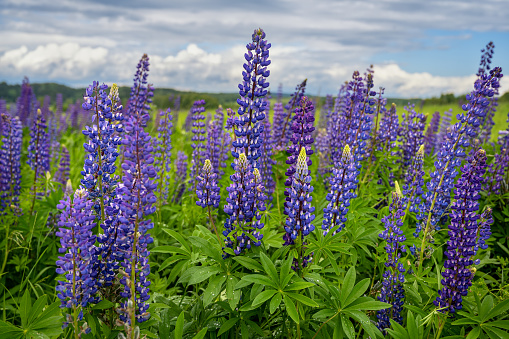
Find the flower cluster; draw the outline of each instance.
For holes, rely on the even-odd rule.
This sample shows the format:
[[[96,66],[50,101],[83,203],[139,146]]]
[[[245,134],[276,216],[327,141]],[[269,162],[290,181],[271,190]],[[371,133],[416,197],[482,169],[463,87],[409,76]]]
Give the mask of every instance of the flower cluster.
[[[206,158],[201,174],[198,178],[197,189],[196,191],[198,199],[195,203],[205,209],[208,206],[213,206],[213,208],[217,208],[219,205],[220,197],[219,193],[220,189],[217,184],[217,174],[213,170],[210,160]]]
[[[390,308],[377,311],[377,316],[378,320],[377,327],[385,333],[387,328],[391,328],[390,319],[402,325],[403,319],[401,313],[404,302],[404,291],[403,287],[405,270],[403,265],[400,261],[402,253],[407,252],[403,243],[406,239],[401,228],[403,226],[402,217],[406,214],[402,209],[402,194],[396,181],[396,192],[392,192],[392,201],[389,207],[389,215],[383,217],[382,222],[385,228],[378,236],[386,241],[385,249],[388,257],[385,263],[386,270],[383,275],[383,281],[381,291],[377,300],[391,304]]]
[[[426,130],[426,133],[424,138],[425,152],[426,155],[430,155],[434,153],[434,151],[437,147],[437,143],[438,133],[440,125],[440,119],[441,117],[440,112],[436,111],[433,115],[431,121]]]
[[[325,236],[331,229],[335,229],[334,234],[340,232],[344,227],[344,225],[347,220],[346,216],[348,212],[350,204],[350,200],[356,197],[355,191],[358,182],[357,178],[359,171],[354,161],[353,155],[351,153],[349,145],[345,145],[342,156],[333,169],[332,175],[330,178],[330,190],[326,197],[328,204],[324,209],[324,215],[322,227]]]
[[[50,170],[49,155],[48,151],[49,149],[46,120],[44,118],[40,109],[38,109],[36,118],[31,129],[30,135],[31,139],[28,148],[28,164],[35,173],[35,177],[34,181],[44,176],[46,172]]]
[[[443,287],[434,303],[443,312],[453,313],[462,309],[462,301],[472,283],[473,275],[469,267],[473,264],[472,256],[474,256],[477,237],[479,214],[478,216],[479,205],[478,201],[486,168],[486,156],[485,151],[481,149],[468,162],[462,169],[462,175],[455,186],[455,200],[452,205],[451,220],[448,233],[450,238],[447,243],[447,249],[444,253],[446,257],[441,283]]]
[[[204,160],[204,150],[205,132],[206,134],[205,125],[205,117],[203,113],[205,112],[205,107],[204,109],[205,101],[203,100],[198,100],[193,103],[190,114],[192,121],[192,130],[193,134],[192,139],[192,143],[191,145],[193,149],[190,174],[190,181],[189,191],[195,191],[196,182],[196,178],[200,169],[202,168]]]
[[[424,142],[424,135],[425,123],[427,118],[424,114],[415,112],[415,104],[409,104],[403,108],[407,112],[402,114],[402,119],[400,128],[398,134],[400,137],[402,152],[402,163],[405,170],[410,166],[412,157],[415,155],[420,147]]]
[[[95,244],[96,238],[93,234],[92,230],[95,226],[95,218],[92,207],[93,201],[88,198],[88,191],[81,189],[75,192],[73,198],[69,195],[62,199],[57,207],[61,210],[60,220],[58,223],[59,230],[55,233],[60,239],[61,246],[59,249],[60,256],[56,263],[58,267],[56,273],[64,275],[65,280],[59,280],[56,290],[63,307],[71,308],[78,307],[85,307],[89,303],[94,303],[98,301],[98,298],[94,296],[97,291],[97,272],[94,268],[94,263],[97,258]],[[81,311],[78,320],[82,320],[83,314]]]
[[[55,181],[61,184],[63,189],[64,188],[69,178],[70,166],[70,157],[69,152],[66,147],[63,145],[61,146],[62,150],[60,158],[59,165],[58,169],[55,175]]]
[[[30,126],[30,123],[36,114],[36,103],[37,105],[36,97],[31,86],[30,85],[29,80],[26,76],[22,82],[21,88],[21,92],[20,96],[17,100],[16,104],[17,108],[17,115],[20,121],[24,127]]]
[[[289,199],[285,207],[285,213],[287,216],[285,223],[285,236],[284,234],[285,245],[298,245],[300,252],[296,263],[294,260],[294,269],[299,270],[306,266],[312,259],[308,256],[304,256],[305,237],[315,229],[312,223],[315,218],[314,212],[316,208],[311,205],[312,199],[311,192],[313,192],[313,187],[311,184],[311,179],[308,168],[308,160],[306,148],[302,146],[297,161],[296,171],[292,179],[292,185],[289,191]]]
[[[275,110],[274,117],[274,132],[275,138],[274,138],[277,149],[284,149],[288,143],[291,136],[291,129],[294,109],[300,105],[303,97],[304,96],[307,83],[307,78],[302,83],[298,84],[295,91],[291,96],[291,98],[288,103],[284,106],[285,112],[279,105],[273,109]]]
[[[166,111],[162,111],[159,113],[160,117],[158,128],[158,137],[154,141],[155,145],[155,152],[156,156],[154,166],[158,174],[159,179],[158,196],[160,204],[165,204],[168,200],[168,193],[170,182],[171,160],[171,151],[172,147],[171,138],[173,125],[172,120],[173,118],[169,107]]]
[[[234,161],[234,167],[235,173],[230,176],[232,183],[226,188],[228,195],[224,209],[224,211],[228,216],[224,224],[225,229],[222,234],[226,237],[225,242],[226,247],[232,249],[234,254],[238,255],[245,249],[251,248],[251,245],[260,246],[263,235],[259,231],[264,225],[261,221],[261,212],[266,211],[265,202],[266,198],[261,177],[257,168],[253,170],[244,153],[242,153]],[[226,251],[225,256],[229,255]]]
[[[236,102],[239,104],[238,115],[235,119],[235,134],[236,138],[232,143],[233,148],[232,155],[237,159],[240,153],[244,153],[252,168],[259,168],[258,159],[261,155],[261,147],[263,140],[261,136],[267,103],[264,99],[268,92],[269,83],[267,79],[271,72],[267,68],[271,62],[269,59],[269,50],[272,45],[265,40],[266,33],[261,29],[256,29],[252,36],[252,42],[245,45],[248,51],[244,55],[245,61],[243,74],[243,82],[238,85],[240,97]]]
[[[273,167],[277,162],[273,158],[273,149],[275,145],[274,140],[271,134],[271,125],[269,119],[263,119],[263,131],[261,135],[263,139],[263,143],[261,148],[260,169],[261,175],[263,179],[263,183],[269,200],[272,201],[272,196],[275,190],[276,184],[274,180],[273,171]]]
[[[187,173],[188,165],[187,160],[187,156],[183,151],[178,151],[177,156],[176,162],[175,189],[174,194],[172,198],[172,202],[176,203],[180,202],[180,201],[185,190]]]
[[[405,182],[403,186],[403,198],[402,204],[407,212],[419,213],[419,208],[423,192],[424,178],[423,180],[424,173],[423,169],[424,155],[424,145],[421,145],[418,151],[414,157],[405,177]],[[416,238],[420,232],[419,228],[414,234]]]
[[[0,116],[2,123],[2,133],[0,153],[0,212],[19,205],[19,198],[21,187],[21,166],[22,130],[22,126],[18,117],[12,117],[5,113]]]
[[[293,133],[290,140],[293,143],[287,147],[288,157],[286,161],[286,164],[290,165],[285,173],[287,177],[285,184],[286,188],[285,193],[285,207],[288,207],[290,200],[291,188],[293,184],[293,177],[296,172],[298,159],[303,148],[307,155],[306,165],[309,166],[313,164],[309,157],[315,152],[312,149],[312,144],[314,141],[312,134],[315,129],[313,125],[315,119],[313,113],[314,107],[312,102],[307,97],[303,97],[299,105],[295,110],[295,114],[293,119],[292,128]],[[307,173],[308,176],[311,173]],[[287,213],[285,208],[285,214]]]

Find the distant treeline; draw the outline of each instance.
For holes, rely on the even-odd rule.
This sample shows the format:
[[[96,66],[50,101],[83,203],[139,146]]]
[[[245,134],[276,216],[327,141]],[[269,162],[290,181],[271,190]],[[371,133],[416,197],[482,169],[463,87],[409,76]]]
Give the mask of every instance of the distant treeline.
[[[206,100],[206,109],[211,110],[216,108],[220,105],[233,108],[237,107],[236,101],[239,96],[238,93],[207,93],[180,91],[168,88],[155,88],[153,102],[158,108],[165,108],[170,106],[169,96],[180,96],[180,106],[182,110],[188,110],[192,106],[193,102],[202,99]],[[57,93],[62,93],[64,102],[64,109],[70,104],[83,99],[84,88],[73,88],[65,85],[54,83],[34,83],[30,85],[40,102],[47,94],[51,99],[54,104]],[[450,93],[427,99],[410,99],[388,98],[387,101],[389,105],[395,103],[398,107],[402,107],[410,102],[415,105],[417,109],[422,105],[428,104],[432,105],[451,104],[461,103],[465,101],[465,95],[453,96],[455,95]],[[0,82],[0,99],[6,100],[8,104],[15,103],[20,94],[21,88],[21,84],[10,85],[5,82]],[[124,86],[119,88],[120,97],[125,105],[125,101],[130,95],[130,87]],[[317,101],[318,106],[322,106],[325,102],[325,97],[318,98],[310,96]],[[509,102],[509,91],[500,97],[498,101],[505,101]],[[285,104],[289,99],[290,95],[286,94],[282,96]]]

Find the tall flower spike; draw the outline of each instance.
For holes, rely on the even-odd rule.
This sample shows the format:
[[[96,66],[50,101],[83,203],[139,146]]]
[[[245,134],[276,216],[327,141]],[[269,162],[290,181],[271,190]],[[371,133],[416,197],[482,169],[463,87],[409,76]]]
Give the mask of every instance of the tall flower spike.
[[[97,291],[97,272],[94,268],[94,262],[96,258],[95,237],[92,230],[95,226],[92,204],[92,200],[88,199],[88,191],[81,189],[76,191],[73,198],[68,194],[57,206],[62,212],[58,225],[59,229],[56,234],[60,239],[59,257],[56,263],[57,267],[56,273],[64,275],[65,279],[59,281],[56,287],[57,295],[64,307],[75,310],[74,315],[78,314],[77,318],[72,319],[74,326],[75,333],[79,333],[78,322],[82,320],[83,316],[82,308],[86,307],[89,303],[94,303],[100,301],[94,296]]]
[[[312,144],[314,141],[312,134],[315,129],[313,125],[315,119],[313,113],[314,107],[312,103],[307,97],[303,97],[299,105],[295,110],[295,114],[292,125],[292,136],[290,140],[292,144],[287,147],[288,158],[287,159],[286,164],[290,165],[285,173],[287,177],[285,184],[287,187],[285,191],[285,208],[290,200],[290,193],[293,180],[292,179],[296,172],[296,166],[300,152],[304,149],[307,155],[306,165],[311,167],[312,163],[310,157],[314,152],[312,149]]]
[[[419,208],[421,201],[421,197],[423,193],[423,188],[424,182],[423,177],[425,172],[423,171],[424,153],[425,146],[421,145],[417,153],[414,157],[411,165],[408,170],[403,187],[403,193],[404,197],[402,202],[406,215],[408,212],[419,213]],[[419,224],[417,224],[418,229],[415,231],[414,236],[416,237],[420,234]]]
[[[197,191],[197,195],[198,199],[195,203],[205,209],[208,206],[212,206],[216,209],[219,205],[220,198],[219,193],[220,189],[217,185],[217,174],[213,170],[210,160],[206,158],[201,174],[198,178]]]
[[[304,237],[316,229],[312,223],[315,218],[314,212],[316,207],[311,206],[313,188],[307,162],[307,153],[305,147],[302,147],[297,160],[296,172],[292,179],[292,185],[289,194],[289,200],[285,207],[285,213],[287,216],[285,223],[285,236],[284,234],[285,245],[296,245],[299,257],[293,262],[293,270],[300,271],[312,260],[311,256],[304,256],[306,242]]]
[[[238,115],[235,119],[235,132],[236,138],[232,143],[233,148],[232,155],[237,159],[240,153],[244,153],[252,168],[258,168],[258,159],[261,154],[260,148],[263,142],[261,135],[263,128],[262,122],[265,117],[266,103],[264,99],[268,92],[269,83],[267,79],[270,74],[268,67],[271,62],[269,59],[269,50],[272,45],[265,40],[266,34],[261,28],[255,30],[252,36],[252,42],[245,45],[248,51],[244,56],[246,63],[244,63],[243,79],[242,83],[238,85],[240,97],[236,102],[239,104]]]
[[[170,108],[159,113],[160,117],[158,128],[158,138],[153,141],[156,144],[155,151],[156,156],[154,166],[158,174],[158,199],[160,206],[166,204],[168,201],[168,194],[170,183],[171,159],[171,148],[172,150],[171,136],[173,131],[172,116]]]
[[[120,281],[124,286],[124,291],[120,294],[125,299],[121,304],[121,310],[120,319],[130,325],[131,333],[135,327],[135,321],[142,322],[148,320],[150,316],[148,310],[149,288],[150,282],[146,279],[150,272],[150,266],[148,262],[149,253],[146,247],[154,241],[148,231],[154,227],[151,219],[147,218],[150,214],[154,213],[156,209],[154,205],[157,200],[154,191],[158,185],[155,181],[156,175],[154,167],[153,148],[150,135],[145,131],[149,118],[148,109],[151,108],[147,105],[143,109],[135,110],[126,123],[124,136],[122,142],[124,149],[124,157],[122,165],[123,172],[122,183],[118,190],[122,198],[119,220],[121,224],[119,237],[123,242],[126,249],[126,255],[122,265],[126,274]]]
[[[434,151],[437,147],[437,143],[438,133],[440,125],[440,112],[436,111],[433,115],[431,121],[426,130],[426,133],[424,138],[425,150],[426,155],[430,155],[434,153]]]
[[[295,91],[291,96],[290,100],[284,107],[285,111],[281,109],[280,113],[275,111],[274,122],[274,131],[276,147],[278,149],[285,149],[287,145],[292,134],[292,130],[291,129],[293,118],[294,109],[300,105],[303,96],[304,96],[307,83],[307,78],[302,83],[298,84]]]
[[[191,109],[190,115],[192,119],[192,130],[193,134],[191,147],[193,148],[189,184],[190,182],[189,191],[196,191],[196,178],[200,169],[201,169],[203,165],[205,152],[204,150],[205,144],[204,145],[206,129],[205,128],[205,117],[203,113],[205,112],[205,107],[204,109],[205,101],[203,100],[198,100],[193,103],[193,107]]]
[[[484,75],[475,82],[473,91],[466,98],[469,102],[461,107],[466,113],[457,114],[458,121],[448,132],[447,137],[442,144],[435,163],[436,170],[430,173],[432,179],[428,184],[428,191],[424,195],[424,200],[423,204],[420,208],[422,215],[418,216],[418,220],[425,220],[425,226],[421,246],[419,260],[419,265],[424,259],[424,253],[428,239],[429,232],[437,228],[437,224],[440,219],[446,219],[444,213],[450,202],[450,193],[453,186],[456,175],[456,168],[460,165],[462,158],[466,156],[465,151],[470,145],[469,139],[476,136],[475,126],[479,126],[479,118],[485,115],[486,106],[488,105],[488,99],[494,95],[494,90],[500,87],[500,80],[503,76],[501,68],[497,67],[491,70],[489,75]]]
[[[217,179],[218,175],[214,171],[211,163],[209,159],[206,159],[202,171],[201,175],[196,179],[198,180],[197,187],[197,191],[196,191],[198,199],[196,202],[197,205],[207,209],[210,223],[216,234],[218,241],[221,246],[222,243],[219,234],[213,220],[211,210],[211,206],[215,209],[219,207],[220,197],[219,193],[220,189],[217,184]]]
[[[175,184],[175,189],[174,194],[172,198],[172,203],[180,203],[182,196],[185,191],[187,173],[188,165],[187,160],[187,156],[183,151],[178,151],[177,156],[175,167],[176,167]]]
[[[276,184],[273,177],[273,167],[277,162],[273,158],[273,149],[275,145],[271,133],[271,125],[269,119],[263,119],[263,130],[262,134],[263,140],[260,162],[260,169],[263,180],[264,185],[266,189],[268,200],[272,202],[272,196],[275,190]]]
[[[32,213],[37,195],[42,194],[38,188],[38,180],[45,176],[46,172],[50,170],[49,156],[48,137],[46,129],[46,122],[40,109],[38,109],[36,118],[31,129],[30,135],[31,139],[28,149],[28,164],[34,172],[33,189],[33,197],[31,211],[30,213]]]
[[[447,244],[447,249],[444,253],[446,257],[441,283],[443,287],[438,293],[439,295],[434,303],[444,313],[454,313],[462,308],[462,302],[472,284],[473,274],[469,267],[474,263],[472,258],[475,254],[479,215],[479,198],[486,166],[486,156],[485,151],[481,149],[474,156],[462,169],[462,175],[455,186],[455,200],[452,205],[451,222],[448,233],[450,238]]]
[[[234,167],[235,173],[230,176],[232,183],[226,189],[228,193],[224,210],[228,216],[224,224],[225,229],[222,234],[226,237],[225,242],[226,248],[230,248],[236,256],[246,249],[250,249],[252,245],[259,246],[263,236],[259,231],[264,225],[261,221],[261,216],[259,212],[265,210],[265,198],[264,190],[258,169],[253,170],[244,153],[241,153],[238,158],[234,159]],[[227,257],[229,251],[225,249],[224,257]]]
[[[69,179],[70,165],[70,157],[69,152],[65,146],[61,144],[62,151],[61,155],[58,169],[55,175],[55,181],[60,183],[62,186],[63,191],[64,189],[68,179]]]
[[[334,234],[340,232],[344,227],[344,225],[347,220],[346,216],[348,212],[350,204],[350,200],[356,197],[355,191],[358,182],[357,177],[359,172],[355,164],[355,163],[348,144],[344,148],[342,157],[333,169],[332,175],[330,178],[330,191],[325,198],[329,202],[326,208],[324,208],[324,216],[322,226],[323,233],[325,235],[332,229],[339,225]]]
[[[12,117],[7,114],[1,114],[0,119],[2,122],[2,135],[0,153],[0,214],[8,208],[15,208],[19,206],[19,198],[21,187],[21,160],[22,138],[22,126],[18,117]]]
[[[382,222],[386,229],[378,236],[387,242],[385,248],[387,255],[387,260],[385,263],[386,270],[383,275],[382,289],[377,300],[391,304],[390,308],[377,311],[377,316],[378,320],[377,327],[385,334],[387,328],[391,328],[390,321],[391,319],[402,325],[403,319],[401,313],[404,302],[404,291],[403,286],[405,269],[400,261],[402,254],[406,252],[405,245],[402,244],[406,239],[401,228],[403,226],[402,217],[406,214],[402,209],[402,201],[403,197],[396,180],[395,185],[397,191],[392,193],[392,201],[389,207],[389,215],[383,217]]]

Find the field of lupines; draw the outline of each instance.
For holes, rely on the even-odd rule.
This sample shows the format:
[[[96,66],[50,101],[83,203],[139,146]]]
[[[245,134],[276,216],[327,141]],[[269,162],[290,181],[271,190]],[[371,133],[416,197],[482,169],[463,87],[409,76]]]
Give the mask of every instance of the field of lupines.
[[[248,44],[240,80],[238,106],[206,112],[204,100],[196,101],[188,114],[180,111],[179,97],[170,98],[169,109],[158,110],[151,107],[152,89],[149,78],[149,57],[144,54],[137,66],[130,98],[119,98],[117,86],[93,82],[86,90],[81,105],[70,105],[64,113],[61,94],[52,105],[48,97],[41,105],[25,79],[18,101],[9,107],[1,101],[0,197],[1,241],[0,273],[0,338],[383,338],[508,338],[509,322],[509,230],[506,224],[509,219],[509,128],[492,123],[500,114],[497,102],[502,69],[490,66],[494,45],[490,42],[482,52],[477,78],[458,115],[446,112],[422,112],[412,105],[397,107],[388,103],[371,67],[354,75],[318,109],[316,101],[306,95],[306,80],[298,84],[289,102],[282,102],[281,88],[269,93],[270,45],[263,30],[257,28]]]

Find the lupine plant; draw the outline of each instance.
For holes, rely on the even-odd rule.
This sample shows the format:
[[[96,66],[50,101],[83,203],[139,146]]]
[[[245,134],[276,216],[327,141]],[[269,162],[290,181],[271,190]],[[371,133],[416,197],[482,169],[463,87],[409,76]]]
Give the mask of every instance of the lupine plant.
[[[376,94],[373,66],[339,85],[338,96],[312,97],[303,95],[308,81],[301,82],[289,100],[284,100],[281,88],[271,105],[269,75],[271,47],[262,28],[255,30],[246,48],[237,109],[226,108],[230,103],[220,95],[207,96],[211,114],[205,114],[204,101],[188,93],[156,96],[157,108],[150,105],[155,91],[148,82],[149,58],[145,54],[139,62],[125,110],[118,95],[125,89],[94,82],[86,89],[83,102],[59,94],[55,103],[37,92],[25,79],[18,102],[0,100],[0,248],[0,287],[2,302],[0,338],[232,338],[460,338],[507,338],[509,303],[507,277],[509,240],[506,224],[507,219],[509,132],[500,114],[507,105],[494,99],[500,91],[501,68],[491,67],[493,44],[486,46],[472,94],[450,112],[425,102],[419,109],[409,105],[403,115],[380,89]],[[170,116],[180,109],[192,111],[187,124]],[[491,119],[502,132],[497,143],[491,143]],[[194,173],[188,183],[188,156]],[[38,191],[33,195],[34,172]],[[424,116],[431,118],[424,130]],[[218,100],[223,106],[211,107]]]

